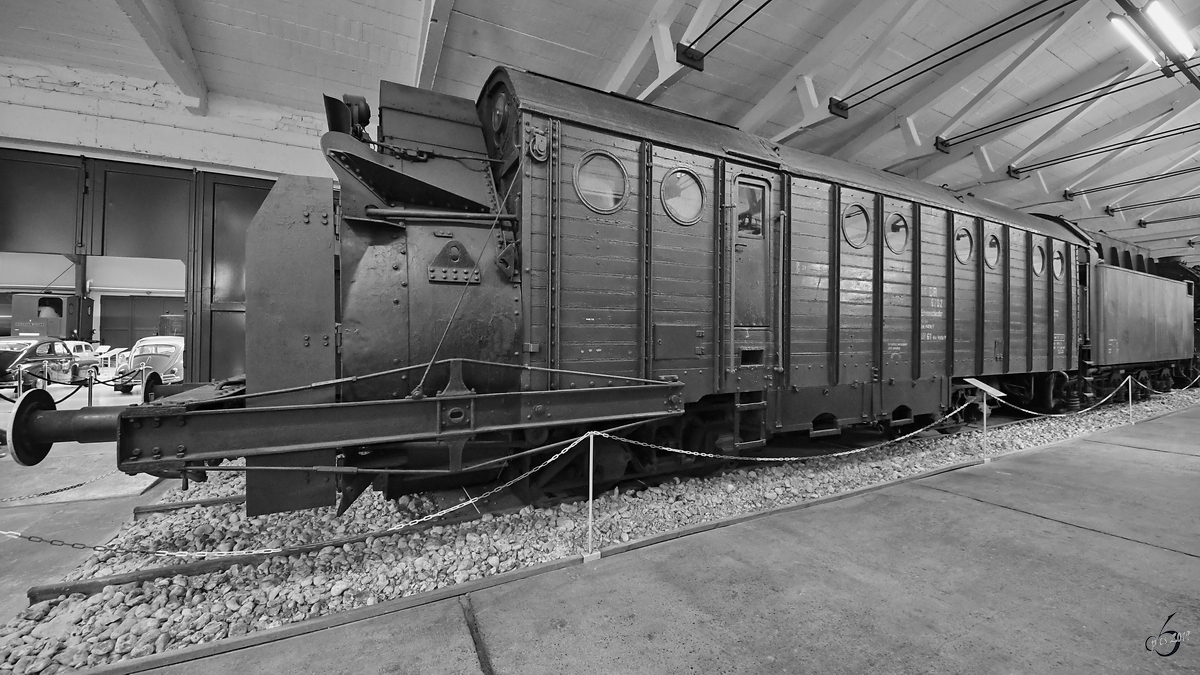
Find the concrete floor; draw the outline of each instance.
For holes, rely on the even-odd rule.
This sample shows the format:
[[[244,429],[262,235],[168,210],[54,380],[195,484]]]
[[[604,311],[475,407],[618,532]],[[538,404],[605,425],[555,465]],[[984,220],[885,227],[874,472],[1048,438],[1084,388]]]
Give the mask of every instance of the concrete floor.
[[[477,621],[479,646],[494,673],[1200,673],[1200,519],[1200,407],[1158,420],[793,512],[776,514],[500,584],[475,582],[469,596]],[[355,612],[363,620],[326,619],[284,628],[190,651],[193,661],[167,665],[185,654],[166,654],[96,672],[174,673],[473,673],[482,671],[458,596],[401,611],[403,600]],[[1144,646],[1173,612],[1170,628],[1186,635],[1180,650],[1168,657],[1157,656]]]
[[[115,443],[84,444],[62,443],[55,446],[46,460],[35,467],[22,467],[6,456],[0,458],[0,499],[42,493],[104,476],[93,483],[60,493],[32,499],[0,503],[0,529],[88,544],[103,543],[119,530],[121,524],[131,518],[133,506],[155,500],[156,495],[146,493],[158,481],[154,477],[143,475],[131,477],[121,473],[106,476],[116,469]],[[30,587],[57,581],[89,556],[91,552],[0,537],[0,624],[28,605],[25,593]],[[120,394],[100,384],[93,391],[93,404],[99,406],[128,405],[140,402],[140,390],[135,387],[134,394]],[[87,405],[87,392],[84,388],[58,405],[58,409],[79,409]],[[0,428],[6,428],[13,404],[0,400]],[[76,388],[63,385],[51,385],[48,391],[59,400]],[[0,445],[0,455],[7,455],[8,446]],[[15,398],[13,390],[2,390],[5,396]]]

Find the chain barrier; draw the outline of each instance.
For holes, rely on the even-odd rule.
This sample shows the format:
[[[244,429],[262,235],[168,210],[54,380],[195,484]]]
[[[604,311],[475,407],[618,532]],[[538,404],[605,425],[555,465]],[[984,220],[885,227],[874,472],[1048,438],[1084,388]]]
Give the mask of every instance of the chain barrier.
[[[85,385],[78,385],[74,390],[60,399],[54,400],[55,406],[62,403],[80,391]]]
[[[11,403],[16,403],[16,400],[7,397],[2,394],[0,394],[0,400],[2,400]]]
[[[139,383],[137,379],[135,379],[139,371],[129,371],[124,374],[115,376],[110,380],[103,380],[98,378],[94,380],[94,384],[99,384],[111,386],[118,385],[133,384],[135,385]]]
[[[839,457],[862,453],[881,448],[906,440],[924,431],[929,430],[947,419],[952,417],[976,402],[969,401],[958,408],[944,415],[930,424],[898,437],[875,445],[843,451],[818,455],[811,455],[788,457],[763,457],[717,454],[667,447],[619,437],[603,432],[592,432],[592,435],[637,445],[648,448],[699,457],[728,460],[768,462],[792,462],[796,461]]]
[[[444,516],[477,503],[533,475],[558,459],[586,439],[599,436],[656,450],[712,459],[769,462],[792,462],[804,460],[836,458],[869,452],[910,439],[956,415],[976,402],[969,401],[924,427],[875,445],[826,454],[785,457],[763,457],[716,454],[662,446],[621,437],[606,432],[592,431],[578,438],[535,467],[473,498],[375,534],[378,537],[384,537]],[[115,546],[74,543],[11,531],[0,530],[0,536],[80,550],[131,555],[149,555],[160,558],[203,559],[239,556],[276,554],[284,552],[286,548],[270,548],[235,551],[179,551],[127,549]],[[1120,391],[1119,384],[1108,396],[1085,409],[1070,413],[1036,413],[999,399],[1001,404],[1037,417],[1067,417],[1088,412],[1105,403]],[[119,472],[114,471],[85,482],[55,490],[25,496],[0,499],[0,503],[25,500],[54,494],[81,487]],[[1156,393],[1162,394],[1128,376],[1122,385],[1130,380]],[[1198,375],[1184,390],[1200,382]]]
[[[1102,405],[1121,391],[1121,387],[1125,386],[1132,377],[1128,376],[1107,396],[1089,407],[1081,410],[1067,413],[1041,413],[1025,409],[1002,399],[998,399],[1001,404],[1024,413],[1040,417],[1064,418],[1086,413]]]
[[[1135,384],[1155,394],[1164,395],[1171,393],[1171,391],[1179,391],[1192,388],[1197,382],[1200,382],[1200,375],[1196,375],[1198,376],[1188,384],[1182,387],[1177,388],[1173,390],[1161,391],[1156,390],[1136,379],[1133,380]]]
[[[81,487],[90,484],[119,473],[118,469],[102,475],[101,475],[80,483],[48,491],[28,495],[13,497],[0,498],[0,503],[4,503],[28,500],[60,493]]]
[[[238,556],[276,554],[284,552],[285,548],[270,548],[235,551],[203,551],[197,552],[185,551],[147,550],[129,549],[113,546],[70,543],[55,539],[46,539],[40,536],[23,534],[19,532],[0,530],[0,536],[16,539],[22,539],[35,543],[46,543],[53,546],[64,546],[79,550],[90,550],[101,553],[116,553],[130,555],[148,555],[160,558],[195,559],[220,558]],[[586,434],[578,438],[532,469],[504,483],[468,500],[383,531],[373,534],[377,537],[389,536],[415,526],[444,516],[453,512],[475,504],[533,475],[561,457],[591,435]],[[320,542],[313,544],[305,544],[306,547],[319,545]]]

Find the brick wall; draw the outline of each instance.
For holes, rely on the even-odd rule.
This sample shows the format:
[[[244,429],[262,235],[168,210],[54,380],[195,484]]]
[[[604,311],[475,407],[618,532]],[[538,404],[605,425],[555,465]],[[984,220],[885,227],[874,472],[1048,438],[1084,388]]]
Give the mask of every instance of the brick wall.
[[[190,101],[171,83],[0,57],[0,144],[93,156],[113,155],[210,169],[237,170],[261,174],[289,173],[306,175],[333,176],[319,150],[319,139],[324,130],[324,115],[210,93],[208,115],[198,117],[184,108]]]

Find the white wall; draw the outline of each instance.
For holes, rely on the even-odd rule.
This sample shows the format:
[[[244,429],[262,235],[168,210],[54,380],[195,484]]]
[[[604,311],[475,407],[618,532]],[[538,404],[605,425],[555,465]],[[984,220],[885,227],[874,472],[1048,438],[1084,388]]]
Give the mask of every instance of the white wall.
[[[46,254],[33,254],[0,252],[0,292],[38,293],[43,291],[72,293],[74,289],[75,277],[74,264],[62,255]]]
[[[188,101],[173,84],[5,57],[0,57],[0,145],[101,158],[132,159],[142,162],[271,177],[284,173],[333,177],[319,149],[319,138],[326,128],[323,115],[216,94],[210,95],[207,116],[197,116],[184,109]]]
[[[87,262],[88,297],[94,301],[93,322],[94,335],[98,336],[101,308],[100,295],[136,295],[170,297],[184,297],[186,280],[185,264],[179,260],[119,257],[115,256],[89,256]],[[0,292],[33,293],[74,293],[75,266],[62,255],[0,252]]]

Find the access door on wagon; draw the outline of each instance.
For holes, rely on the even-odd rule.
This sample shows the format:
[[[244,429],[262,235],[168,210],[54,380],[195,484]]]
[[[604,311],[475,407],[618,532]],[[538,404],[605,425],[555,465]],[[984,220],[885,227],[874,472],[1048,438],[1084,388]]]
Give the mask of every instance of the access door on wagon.
[[[729,264],[727,301],[728,341],[730,349],[726,368],[733,372],[733,381],[727,383],[742,391],[768,390],[777,365],[782,366],[779,337],[782,306],[779,290],[778,273],[782,248],[779,244],[786,213],[782,199],[782,178],[777,172],[732,164],[726,166],[726,201],[723,215]]]

